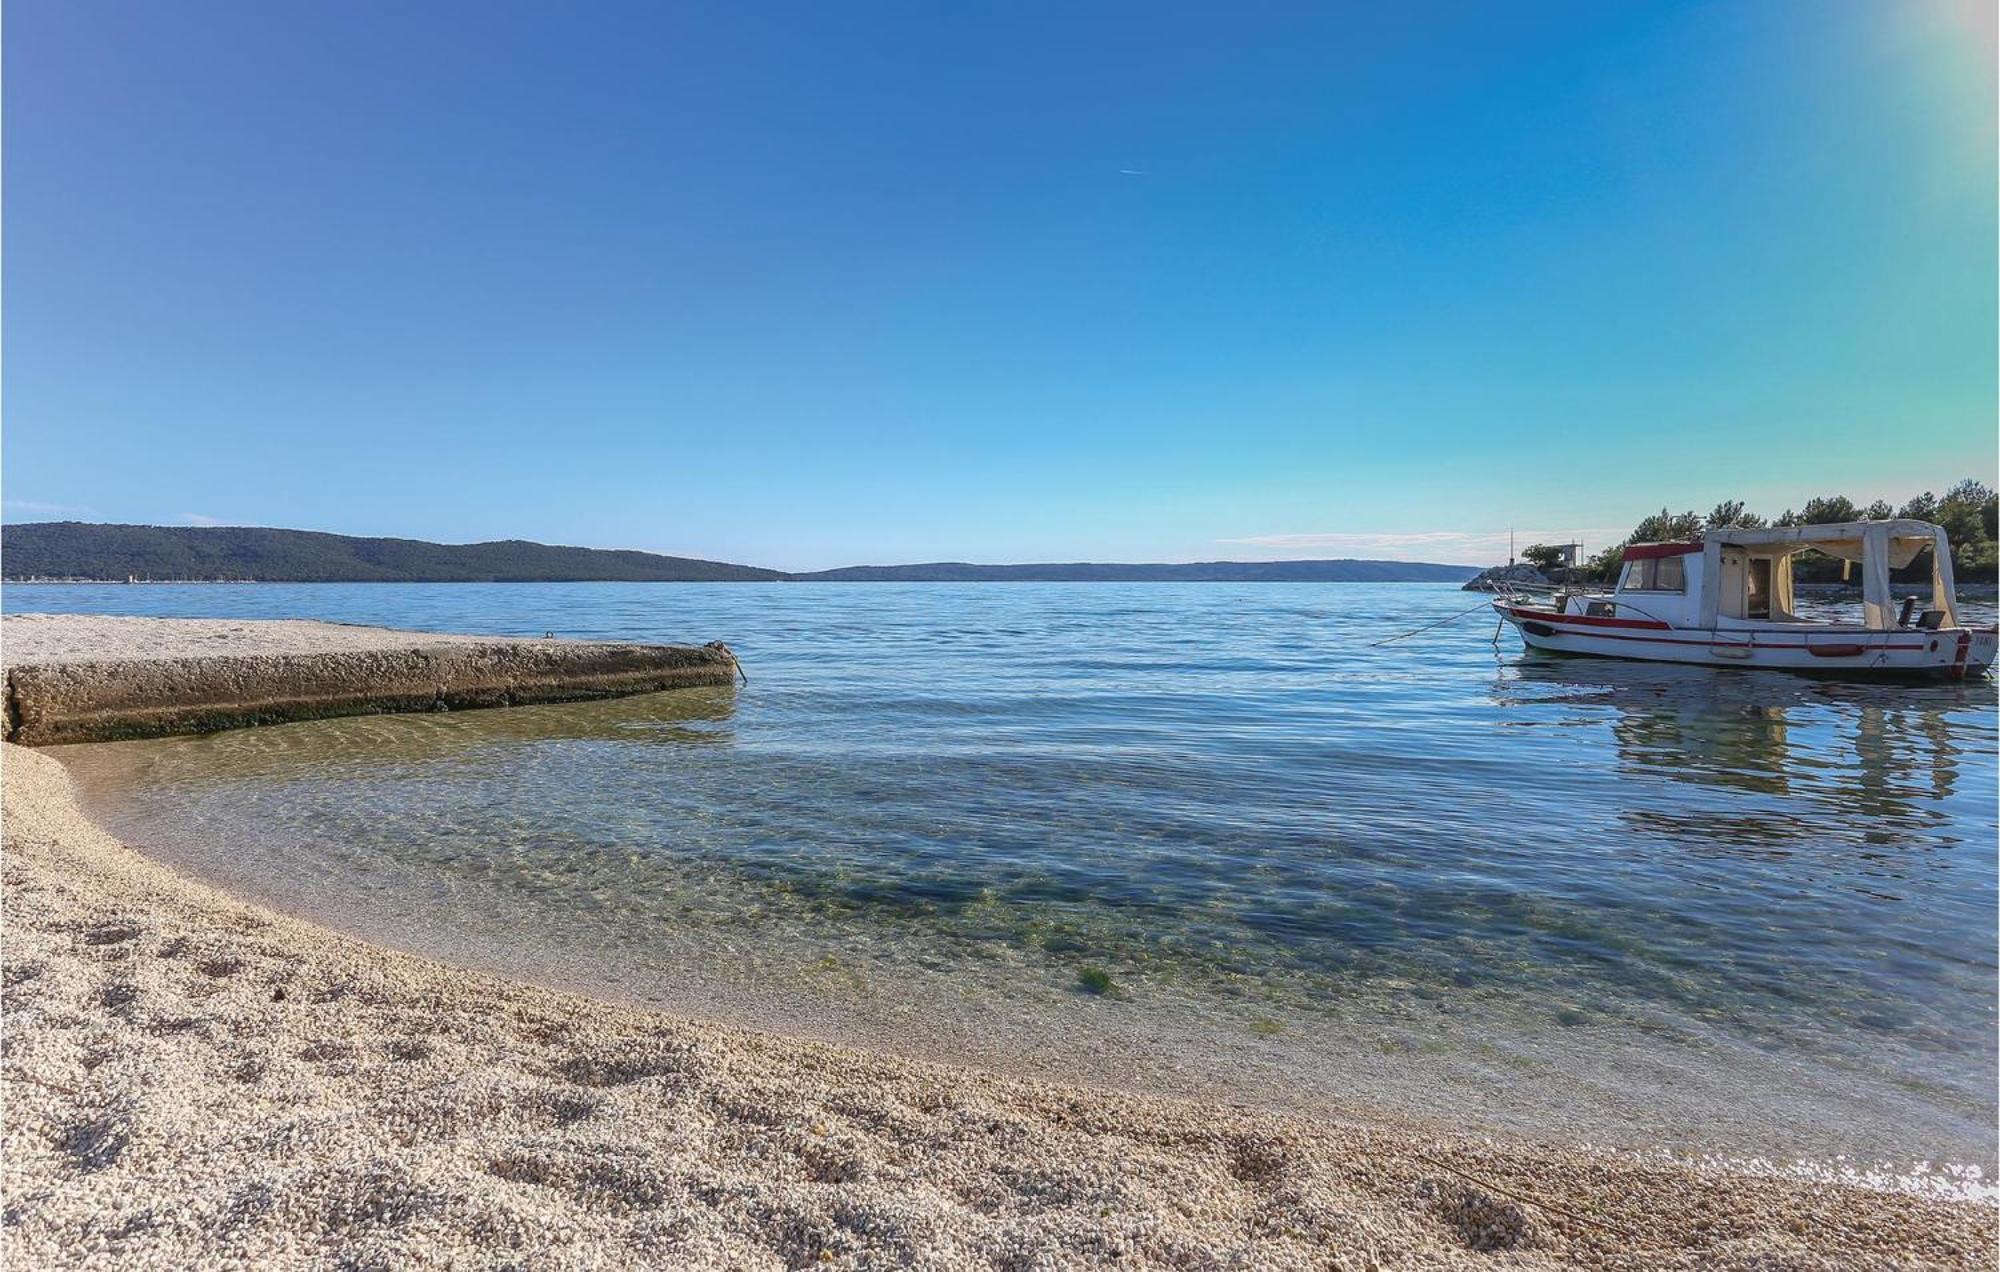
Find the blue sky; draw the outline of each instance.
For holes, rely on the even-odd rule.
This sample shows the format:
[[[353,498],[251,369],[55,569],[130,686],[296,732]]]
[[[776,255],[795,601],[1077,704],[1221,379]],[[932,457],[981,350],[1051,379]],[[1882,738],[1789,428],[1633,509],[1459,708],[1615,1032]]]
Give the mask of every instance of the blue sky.
[[[460,541],[505,537],[670,551],[793,568],[906,560],[1191,559],[1350,555],[1489,561],[1507,532],[1621,536],[1644,511],[1742,498],[1772,513],[1822,491],[1895,498],[1995,471],[1995,69],[1991,7],[1968,3],[1093,5],[751,5],[13,0],[5,23],[5,516],[261,524]]]

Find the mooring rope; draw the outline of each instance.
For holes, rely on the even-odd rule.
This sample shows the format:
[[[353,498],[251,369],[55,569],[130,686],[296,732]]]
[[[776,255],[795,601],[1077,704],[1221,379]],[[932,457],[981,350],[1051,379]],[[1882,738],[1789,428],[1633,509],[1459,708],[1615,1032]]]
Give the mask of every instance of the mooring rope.
[[[1379,641],[1371,642],[1367,647],[1371,648],[1390,643],[1448,624],[1471,614],[1491,607],[1491,600],[1483,601],[1469,609],[1432,623],[1397,634]]]

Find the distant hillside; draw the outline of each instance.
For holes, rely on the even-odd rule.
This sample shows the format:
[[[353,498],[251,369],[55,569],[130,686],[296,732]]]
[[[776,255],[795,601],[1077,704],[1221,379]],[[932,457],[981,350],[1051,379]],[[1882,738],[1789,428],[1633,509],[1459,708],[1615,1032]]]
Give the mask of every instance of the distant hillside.
[[[1060,564],[987,565],[948,562],[898,566],[849,567],[791,576],[801,581],[850,582],[1072,581],[1335,582],[1393,582],[1416,581],[1462,582],[1476,573],[1475,567],[1394,561],[1333,559],[1323,560],[1165,564],[1072,563]]]
[[[803,574],[641,552],[552,546],[517,540],[459,545],[252,527],[163,527],[57,522],[0,526],[0,566],[8,580],[45,579],[99,580],[321,582],[792,581],[817,582],[912,581],[1220,581],[1463,582],[1476,572],[1469,566],[1363,560],[1135,564],[1097,563],[986,565],[959,563],[851,567]]]
[[[779,571],[648,553],[553,546],[517,540],[458,545],[252,527],[164,527],[57,522],[8,525],[0,529],[0,568],[11,581],[29,578],[191,580],[244,579],[273,582],[757,581],[784,578]]]

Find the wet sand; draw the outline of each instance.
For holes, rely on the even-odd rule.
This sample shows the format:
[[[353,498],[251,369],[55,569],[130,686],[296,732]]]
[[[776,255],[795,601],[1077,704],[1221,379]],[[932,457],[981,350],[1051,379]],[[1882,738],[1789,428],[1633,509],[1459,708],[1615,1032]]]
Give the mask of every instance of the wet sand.
[[[518,985],[364,943],[230,898],[148,860],[86,821],[55,759],[5,747],[5,1245],[19,1266],[269,1263],[273,1260],[490,1265],[1165,1267],[1993,1267],[1994,1207],[1827,1181],[1755,1177],[1631,1155],[1467,1136],[1405,1121],[1303,1119],[1233,1106],[1026,1080],[745,1031]]]

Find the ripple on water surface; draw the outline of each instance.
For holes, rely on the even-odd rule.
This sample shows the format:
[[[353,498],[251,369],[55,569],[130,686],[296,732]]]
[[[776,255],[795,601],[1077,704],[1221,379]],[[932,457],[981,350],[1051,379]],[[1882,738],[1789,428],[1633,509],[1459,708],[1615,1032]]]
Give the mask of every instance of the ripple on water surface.
[[[1415,1111],[1697,1149],[1993,1161],[1996,717],[1992,684],[1878,687],[1747,672],[1529,657],[1472,620],[1383,648],[1367,642],[1466,607],[1464,594],[1434,585],[1022,585],[10,588],[10,608],[326,617],[473,631],[730,641],[750,668],[749,684],[604,703],[319,722],[185,739],[65,749],[96,809],[129,836],[212,878],[371,935],[562,983],[872,1041],[918,1033],[937,1049],[1198,1089],[1218,1074],[1252,1096],[1396,1103]]]

